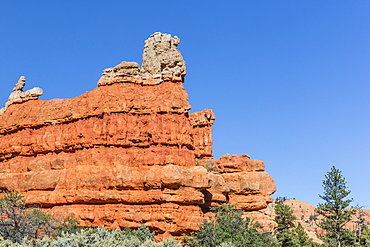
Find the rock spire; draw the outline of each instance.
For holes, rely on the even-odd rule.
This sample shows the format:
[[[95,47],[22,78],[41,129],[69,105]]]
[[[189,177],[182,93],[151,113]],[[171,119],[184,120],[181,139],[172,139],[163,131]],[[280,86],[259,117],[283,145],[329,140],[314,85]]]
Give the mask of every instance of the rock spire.
[[[159,84],[165,81],[179,82],[183,82],[186,74],[186,64],[180,52],[177,47],[181,40],[176,36],[173,37],[169,34],[164,34],[157,31],[146,40],[142,57],[142,69],[137,62],[123,62],[114,67],[103,70],[102,76],[98,82],[98,86],[108,85],[119,82],[131,82],[144,85],[154,85]]]

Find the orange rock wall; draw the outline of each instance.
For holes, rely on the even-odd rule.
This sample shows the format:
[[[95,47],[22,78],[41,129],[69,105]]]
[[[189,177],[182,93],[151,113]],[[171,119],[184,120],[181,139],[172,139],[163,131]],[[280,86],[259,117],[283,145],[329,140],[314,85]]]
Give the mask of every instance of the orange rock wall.
[[[249,159],[249,156],[225,156],[215,163],[216,171],[209,172],[202,166],[197,166],[197,160],[212,159],[212,125],[214,121],[214,115],[211,110],[188,114],[189,106],[186,93],[181,83],[165,82],[154,86],[147,86],[130,83],[119,83],[99,87],[76,98],[71,99],[44,101],[37,100],[11,105],[0,117],[0,189],[5,190],[15,189],[23,193],[26,197],[27,204],[49,207],[53,214],[64,216],[71,214],[80,219],[83,225],[101,225],[123,227],[127,226],[136,227],[143,223],[160,233],[168,233],[177,235],[196,229],[210,207],[226,202],[236,203],[245,210],[258,210],[266,207],[270,199],[269,195],[275,191],[275,185],[272,179],[264,170],[263,162]],[[160,96],[168,93],[168,97]]]
[[[80,96],[70,99],[54,99],[49,101],[35,100],[9,104],[0,115],[0,190],[18,190],[24,195],[28,205],[38,205],[48,209],[55,216],[65,217],[71,214],[80,220],[83,226],[138,227],[143,224],[162,234],[180,235],[197,229],[211,207],[227,202],[238,203],[238,207],[248,211],[264,209],[271,200],[270,195],[276,191],[275,184],[270,175],[264,172],[264,162],[256,160],[251,160],[248,155],[227,155],[214,162],[212,151],[212,127],[215,117],[211,109],[189,114],[190,107],[187,94],[182,84],[186,69],[180,53],[175,49],[180,39],[176,38],[170,43],[176,58],[169,68],[159,64],[147,69],[142,75],[137,64],[124,62],[114,68],[105,70],[97,88]],[[161,75],[146,76],[150,71],[165,67]],[[158,41],[162,37],[167,42],[172,39],[156,33]],[[203,165],[212,165],[213,171],[207,170]],[[168,61],[172,56],[164,56],[163,61]]]

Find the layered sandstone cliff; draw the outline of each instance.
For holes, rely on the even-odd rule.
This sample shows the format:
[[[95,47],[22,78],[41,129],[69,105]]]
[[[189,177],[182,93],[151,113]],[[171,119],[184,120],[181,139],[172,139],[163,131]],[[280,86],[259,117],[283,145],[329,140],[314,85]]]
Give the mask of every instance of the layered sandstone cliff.
[[[186,65],[177,47],[180,40],[167,34],[155,33],[145,43],[142,68],[135,62],[123,62],[115,67],[104,70],[96,89],[72,99],[56,99],[48,101],[32,99],[9,102],[0,114],[0,190],[17,190],[24,194],[27,205],[38,205],[49,209],[52,214],[59,216],[74,215],[85,225],[116,227],[138,227],[143,224],[160,233],[179,235],[197,229],[211,206],[216,206],[224,202],[238,203],[238,207],[248,211],[264,209],[271,200],[270,195],[276,191],[274,180],[264,170],[264,162],[253,160],[247,155],[226,155],[213,162],[212,145],[212,127],[215,117],[211,109],[191,114],[187,94],[182,84],[186,73]],[[207,165],[212,167],[211,171],[206,170]]]

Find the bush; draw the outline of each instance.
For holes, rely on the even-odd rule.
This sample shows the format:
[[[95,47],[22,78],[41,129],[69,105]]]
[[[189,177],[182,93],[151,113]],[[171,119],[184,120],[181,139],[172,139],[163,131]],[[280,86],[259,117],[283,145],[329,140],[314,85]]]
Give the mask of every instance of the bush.
[[[53,238],[46,237],[36,242],[36,247],[48,247],[46,246],[55,247],[62,247],[71,246],[69,247],[87,246],[91,247],[110,246],[114,247],[117,246],[130,246],[134,247],[140,245],[140,240],[133,236],[126,236],[123,231],[115,229],[111,231],[107,229],[103,228],[86,228],[74,233],[63,232],[60,236]]]
[[[155,235],[155,233],[150,231],[148,228],[143,225],[136,230],[134,230],[134,231],[127,227],[122,233],[124,235],[128,238],[135,238],[139,240],[140,242],[144,242],[147,240],[151,240]]]
[[[56,222],[54,218],[37,208],[26,208],[25,203],[22,195],[15,191],[6,191],[4,197],[0,199],[0,235],[5,239],[20,243],[24,238],[36,239],[42,237],[46,235],[50,235],[54,231],[53,226]]]
[[[55,234],[59,236],[64,232],[71,233],[75,233],[81,230],[80,224],[77,219],[74,218],[70,216],[69,216],[66,218],[60,223],[56,226],[53,228],[57,230],[57,234]]]
[[[68,217],[61,222],[50,215],[45,213],[38,208],[30,207],[32,208],[26,208],[24,197],[18,193],[20,192],[14,191],[7,191],[3,192],[4,196],[0,200],[0,235],[4,240],[9,240],[13,243],[20,243],[26,239],[30,239],[32,240],[39,239],[45,236],[54,236],[59,235],[63,232],[75,232],[79,229],[77,220],[71,217]]]
[[[278,246],[277,242],[272,237],[270,233],[257,231],[258,225],[252,223],[248,217],[242,218],[243,211],[233,209],[233,205],[225,204],[217,208],[212,208],[215,212],[215,216],[210,218],[202,223],[198,232],[196,232],[189,236],[185,236],[185,242],[189,245],[199,247],[217,247],[221,246],[226,247],[226,246],[241,247],[249,246],[268,247]]]
[[[117,230],[118,229],[109,230],[105,228],[86,228],[74,233],[62,232],[60,236],[53,238],[46,236],[44,238],[33,241],[25,239],[19,243],[13,243],[9,240],[0,239],[0,247],[31,247],[29,246],[38,247],[86,247],[84,246],[93,247],[181,247],[181,245],[172,239],[167,239],[162,242],[158,243],[155,242],[150,239],[153,235],[148,228],[142,226],[136,231],[129,230],[128,228],[123,231]]]

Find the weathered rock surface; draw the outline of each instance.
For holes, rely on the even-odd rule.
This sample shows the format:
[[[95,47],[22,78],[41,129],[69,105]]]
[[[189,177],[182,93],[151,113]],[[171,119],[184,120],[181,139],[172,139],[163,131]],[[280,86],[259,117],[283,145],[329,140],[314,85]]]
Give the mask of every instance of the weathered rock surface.
[[[148,38],[145,42],[144,50],[142,58],[142,68],[135,62],[123,62],[114,67],[103,70],[102,76],[98,82],[98,86],[108,85],[119,82],[126,82],[147,85],[154,85],[159,84],[164,81],[179,82],[183,82],[186,72],[186,64],[180,52],[177,47],[181,40],[177,36],[171,37],[171,35],[158,32],[156,32]]]
[[[202,111],[189,114],[189,119],[192,126],[192,134],[194,142],[194,150],[196,158],[202,160],[208,161],[213,160],[212,145],[212,126],[215,120],[215,116],[212,110],[207,109]]]
[[[42,89],[38,87],[35,87],[31,89],[24,92],[23,89],[24,88],[26,79],[25,76],[21,76],[18,81],[15,85],[13,89],[13,91],[9,96],[8,101],[7,101],[2,109],[0,109],[0,114],[2,114],[9,106],[10,105],[16,103],[22,103],[31,100],[37,100],[39,96],[41,96],[43,93]]]
[[[133,62],[124,62],[113,68],[104,71],[96,89],[72,99],[32,100],[9,105],[0,115],[0,190],[16,189],[24,194],[28,205],[38,205],[48,208],[52,214],[64,217],[70,215],[77,217],[83,225],[115,227],[138,227],[143,224],[160,233],[178,235],[197,229],[211,206],[216,206],[224,202],[238,203],[238,207],[248,211],[264,209],[271,200],[270,195],[276,191],[275,184],[270,175],[264,172],[264,162],[250,159],[248,155],[227,155],[214,162],[212,151],[212,127],[215,117],[211,109],[191,114],[187,94],[182,84],[186,72],[185,63],[177,47],[180,39],[156,32],[146,42],[143,58],[143,68]],[[213,171],[206,170],[205,165],[212,165]]]
[[[180,52],[178,51],[177,47],[181,40],[176,36],[173,37],[169,34],[165,34],[158,32],[151,35],[149,39],[145,41],[144,50],[142,60],[142,72],[145,77],[160,77],[164,80],[178,81],[182,81],[186,73],[186,64]]]

